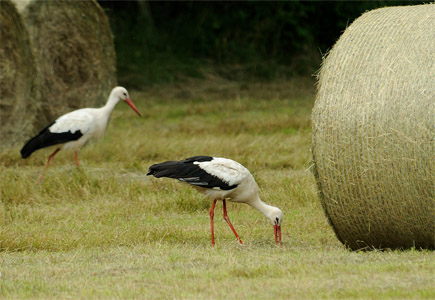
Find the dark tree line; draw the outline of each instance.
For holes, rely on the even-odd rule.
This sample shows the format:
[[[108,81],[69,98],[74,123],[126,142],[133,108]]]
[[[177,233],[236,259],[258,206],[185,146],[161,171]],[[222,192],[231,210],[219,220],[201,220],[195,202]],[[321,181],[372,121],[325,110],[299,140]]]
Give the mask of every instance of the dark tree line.
[[[228,1],[217,2],[179,1],[175,2],[139,1],[101,1],[100,3],[108,14],[115,37],[119,74],[121,81],[130,75],[137,75],[148,82],[172,80],[177,73],[194,76],[200,76],[198,69],[205,65],[224,66],[233,65],[244,66],[246,72],[258,77],[273,78],[277,76],[312,73],[319,63],[321,55],[331,48],[348,24],[365,11],[384,6],[418,4],[424,1],[276,1],[257,2],[249,1],[240,2]]]

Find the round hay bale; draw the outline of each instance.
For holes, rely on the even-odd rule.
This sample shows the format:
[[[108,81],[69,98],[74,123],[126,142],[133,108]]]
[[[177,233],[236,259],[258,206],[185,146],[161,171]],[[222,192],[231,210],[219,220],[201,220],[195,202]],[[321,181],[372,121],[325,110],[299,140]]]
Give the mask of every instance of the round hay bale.
[[[12,2],[2,0],[0,3],[0,108],[0,143],[2,147],[8,145],[12,144],[23,137],[23,133],[32,131],[39,104],[36,95],[36,70],[27,32],[22,19]]]
[[[78,108],[89,107],[104,103],[111,90],[116,84],[116,72],[114,43],[108,20],[103,10],[96,1],[33,1],[21,2],[21,8],[25,23],[29,32],[39,72],[41,76],[41,91],[43,112],[49,122],[64,113]]]
[[[312,115],[313,133],[312,148],[315,175],[323,208],[339,240],[352,249],[407,248],[413,247],[435,249],[435,4],[415,6],[382,8],[365,13],[348,27],[324,61],[319,75],[318,92]]]

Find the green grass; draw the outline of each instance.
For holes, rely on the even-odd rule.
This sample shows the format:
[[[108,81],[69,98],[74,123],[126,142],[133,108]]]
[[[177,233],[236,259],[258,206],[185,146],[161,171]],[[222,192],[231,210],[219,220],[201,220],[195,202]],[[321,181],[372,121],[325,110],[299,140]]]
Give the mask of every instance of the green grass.
[[[115,110],[105,138],[82,149],[79,155],[82,167],[80,173],[74,166],[72,153],[60,152],[53,161],[41,186],[35,183],[51,150],[40,150],[24,161],[19,156],[19,147],[0,151],[0,298],[193,298],[197,299],[332,298],[435,298],[435,255],[428,251],[349,252],[337,241],[325,218],[317,197],[315,184],[310,169],[310,112],[314,99],[311,81],[302,80],[273,83],[238,83],[207,79],[201,81],[153,87],[145,92],[132,92],[131,97],[145,118],[139,118],[122,102]],[[245,245],[240,246],[221,216],[222,204],[217,204],[215,222],[216,248],[210,246],[209,215],[210,201],[189,187],[169,179],[156,179],[145,176],[148,167],[153,163],[184,158],[193,155],[212,155],[233,158],[249,168],[259,184],[263,200],[282,209],[284,213],[282,248],[274,245],[273,226],[259,212],[245,205],[228,204],[229,216]]]

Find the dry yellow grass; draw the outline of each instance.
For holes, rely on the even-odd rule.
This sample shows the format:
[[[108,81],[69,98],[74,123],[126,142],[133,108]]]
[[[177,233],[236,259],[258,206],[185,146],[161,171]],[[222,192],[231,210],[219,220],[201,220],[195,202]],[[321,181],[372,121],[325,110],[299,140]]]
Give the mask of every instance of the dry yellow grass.
[[[134,117],[127,106],[121,106],[115,111],[104,140],[81,150],[82,172],[78,172],[72,160],[73,153],[59,153],[46,175],[42,186],[35,183],[50,150],[36,152],[27,160],[21,160],[17,149],[0,152],[0,273],[0,298],[184,298],[194,299],[335,298],[434,298],[433,284],[435,269],[433,253],[423,251],[352,253],[343,248],[327,223],[316,194],[315,182],[310,170],[310,112],[313,102],[312,89],[295,91],[293,82],[256,86],[222,82],[216,88],[226,96],[221,98],[210,90],[211,84],[202,82],[183,86],[182,90],[191,96],[182,99],[175,96],[181,87],[165,87],[166,92],[132,92],[131,96],[145,117],[141,119]],[[221,216],[221,204],[217,205],[215,222],[216,248],[211,247],[209,228],[209,201],[189,187],[172,180],[148,178],[145,174],[149,165],[168,159],[178,159],[197,154],[220,155],[238,160],[251,170],[260,186],[262,199],[284,210],[283,247],[275,247],[272,227],[262,215],[250,207],[229,203],[228,210],[231,220],[244,242],[241,247]],[[234,92],[240,91],[240,97],[233,97]]]

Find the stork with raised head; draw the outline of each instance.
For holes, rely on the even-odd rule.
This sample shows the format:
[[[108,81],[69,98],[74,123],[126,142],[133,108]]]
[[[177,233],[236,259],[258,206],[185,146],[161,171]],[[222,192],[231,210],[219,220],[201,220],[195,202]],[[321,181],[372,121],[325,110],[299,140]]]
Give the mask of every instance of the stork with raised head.
[[[115,87],[111,92],[106,104],[100,108],[87,108],[79,109],[63,115],[47,126],[38,134],[27,142],[20,151],[23,159],[29,157],[34,151],[51,146],[56,146],[54,152],[49,156],[45,167],[38,179],[39,183],[42,179],[44,174],[55,154],[62,149],[69,149],[75,151],[75,163],[79,168],[78,155],[78,150],[90,140],[103,137],[107,127],[111,113],[118,102],[122,100],[126,102],[140,117],[141,115],[131,100],[127,90],[122,87]]]
[[[195,156],[179,161],[167,161],[159,164],[155,164],[150,167],[147,175],[152,175],[157,178],[164,177],[178,179],[179,181],[187,183],[203,193],[213,201],[210,211],[211,235],[212,245],[215,246],[214,233],[214,226],[213,222],[215,205],[218,200],[223,201],[223,216],[238,240],[242,244],[241,240],[229,219],[226,208],[226,200],[239,203],[246,203],[260,211],[270,220],[274,227],[275,243],[281,243],[281,225],[283,214],[280,209],[262,202],[259,196],[259,189],[257,184],[249,170],[239,163],[233,160],[219,157],[201,156]]]

